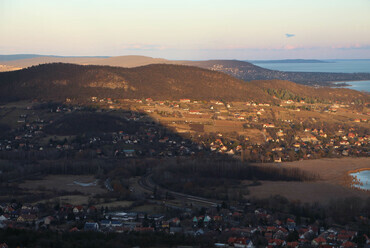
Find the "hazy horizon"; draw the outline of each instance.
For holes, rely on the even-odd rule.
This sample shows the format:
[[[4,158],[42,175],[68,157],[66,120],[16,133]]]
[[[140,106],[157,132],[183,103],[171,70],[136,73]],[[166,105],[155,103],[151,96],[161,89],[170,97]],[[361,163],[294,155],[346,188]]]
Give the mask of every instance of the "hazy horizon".
[[[111,1],[86,0],[66,1],[18,0],[20,1],[4,0],[0,2],[0,31],[2,35],[0,46],[0,54],[55,54],[63,56],[100,56],[141,55],[160,58],[201,60],[218,58],[251,60],[264,59],[359,59],[370,58],[370,1],[364,0],[330,0],[326,1],[312,0],[295,1],[253,0],[247,1],[237,0],[225,1],[221,0],[183,1],[160,0],[156,1],[141,0]]]
[[[9,59],[3,59],[0,57],[0,61],[9,61],[23,59],[29,59],[41,57],[50,57],[71,58],[111,58],[115,57],[136,56],[151,57],[151,56],[142,55],[136,54],[132,54],[126,55],[126,54],[110,56],[104,55],[71,55],[49,54],[39,54],[32,53],[28,54],[0,54],[0,56],[17,56],[17,57]],[[208,58],[200,59],[173,59],[174,61],[179,60],[179,61],[184,60],[194,61],[215,60],[229,60],[252,61],[276,61],[293,60],[291,61],[298,60],[310,60],[329,61],[352,60],[370,60],[370,58],[347,58],[343,59],[329,58],[322,59],[314,58],[289,58],[281,57],[283,58],[265,59],[257,59],[239,58],[241,59],[233,58],[227,58],[229,59],[222,58],[218,58],[206,59]],[[171,60],[171,59],[163,57],[153,57],[151,58],[158,59],[162,59]],[[25,56],[24,58],[21,56]]]

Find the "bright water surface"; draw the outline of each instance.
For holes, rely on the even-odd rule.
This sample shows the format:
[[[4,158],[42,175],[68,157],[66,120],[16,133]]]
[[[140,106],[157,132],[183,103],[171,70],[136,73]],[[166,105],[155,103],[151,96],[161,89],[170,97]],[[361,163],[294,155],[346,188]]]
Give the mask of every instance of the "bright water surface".
[[[362,171],[350,174],[352,176],[356,176],[357,178],[363,185],[354,185],[355,187],[367,190],[370,190],[370,170],[366,170]]]

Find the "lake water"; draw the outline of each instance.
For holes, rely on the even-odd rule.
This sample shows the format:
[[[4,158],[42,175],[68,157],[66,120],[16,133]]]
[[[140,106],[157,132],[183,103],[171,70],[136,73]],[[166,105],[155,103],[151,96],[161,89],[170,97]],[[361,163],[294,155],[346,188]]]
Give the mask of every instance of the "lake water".
[[[255,65],[265,68],[273,70],[287,71],[304,72],[323,72],[346,73],[358,73],[356,72],[370,73],[370,60],[321,60],[328,63],[262,63],[254,62]]]
[[[362,185],[355,185],[353,186],[361,189],[370,190],[370,170],[365,170],[363,171],[358,172],[354,173],[349,174],[358,178],[356,179],[362,183]]]
[[[370,81],[349,81],[347,82],[337,82],[340,83],[345,83],[349,85],[344,87],[347,88],[359,91],[363,91],[370,92]]]
[[[273,70],[285,71],[304,72],[322,72],[345,73],[370,73],[370,60],[322,60],[328,63],[262,63],[254,62],[255,65],[265,68]],[[370,81],[353,81],[349,82],[340,82],[349,84],[351,86],[346,86],[346,88],[354,89],[354,90],[370,92]]]

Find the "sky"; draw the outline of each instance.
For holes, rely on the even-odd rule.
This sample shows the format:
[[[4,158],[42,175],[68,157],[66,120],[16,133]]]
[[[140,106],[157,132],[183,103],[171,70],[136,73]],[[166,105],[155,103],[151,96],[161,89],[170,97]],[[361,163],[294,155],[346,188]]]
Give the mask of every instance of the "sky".
[[[72,56],[98,56],[142,55],[170,59],[188,59],[192,60],[213,59],[239,59],[243,60],[266,59],[370,59],[370,0],[0,0],[0,54],[34,54]]]

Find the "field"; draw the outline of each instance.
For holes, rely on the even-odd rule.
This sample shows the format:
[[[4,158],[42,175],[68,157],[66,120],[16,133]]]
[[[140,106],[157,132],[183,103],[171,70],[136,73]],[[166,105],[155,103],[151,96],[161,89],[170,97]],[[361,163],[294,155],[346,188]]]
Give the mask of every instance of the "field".
[[[69,176],[60,175],[56,176],[48,176],[40,180],[28,180],[18,186],[25,189],[38,191],[53,190],[59,191],[78,192],[84,195],[92,195],[106,192],[106,190],[101,187],[98,183],[96,185],[88,186],[81,186],[73,182],[87,183],[91,183],[95,181],[94,176],[78,175],[67,175]]]
[[[370,192],[366,192],[350,188],[350,178],[347,174],[348,171],[363,168],[369,167],[370,162],[370,158],[344,158],[340,159],[329,159],[309,160],[299,161],[288,163],[283,163],[276,166],[300,168],[305,171],[319,175],[320,179],[314,182],[279,182],[263,181],[261,186],[249,187],[250,193],[249,197],[263,198],[279,194],[291,200],[298,200],[302,202],[327,202],[332,199],[355,196],[363,198],[370,197]],[[250,182],[244,182],[247,184]]]

